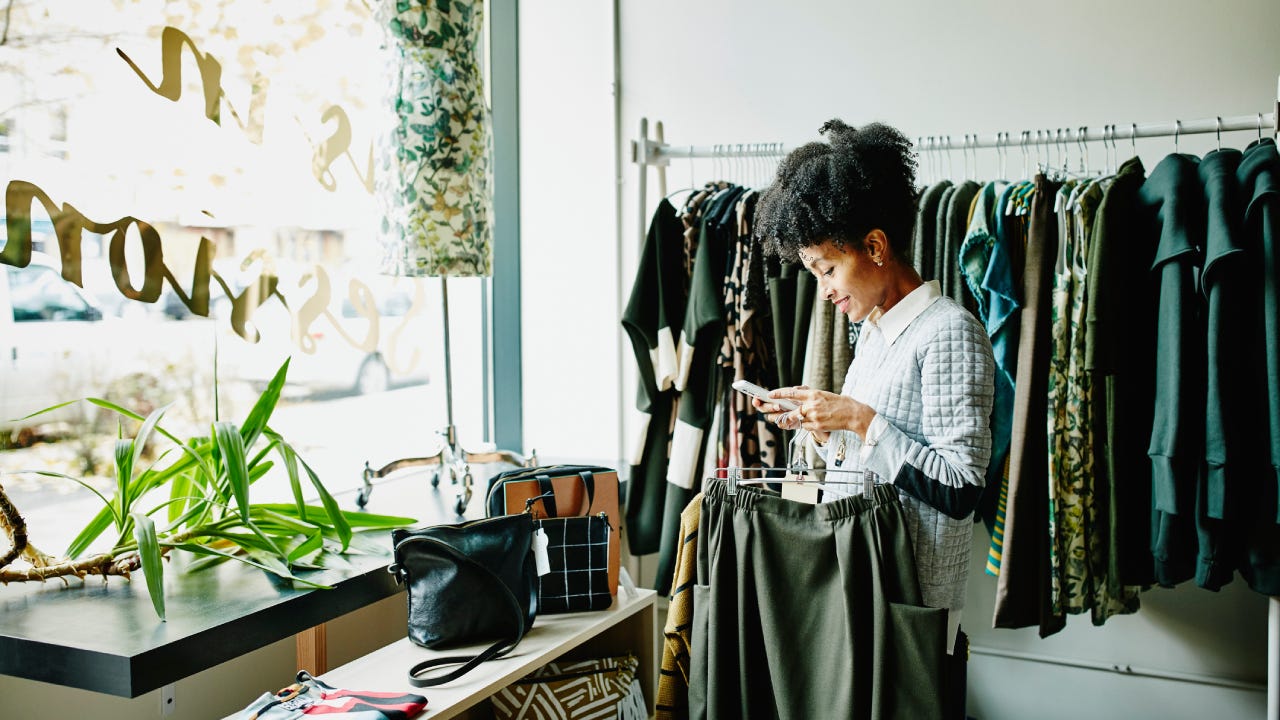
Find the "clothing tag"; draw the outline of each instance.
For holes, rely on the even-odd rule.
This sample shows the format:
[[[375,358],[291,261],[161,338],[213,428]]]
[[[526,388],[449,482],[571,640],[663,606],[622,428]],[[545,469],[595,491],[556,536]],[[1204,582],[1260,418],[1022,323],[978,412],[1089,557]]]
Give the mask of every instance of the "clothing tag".
[[[549,541],[544,530],[540,526],[534,533],[532,545],[534,553],[536,569],[539,576],[545,575],[551,572],[547,550]]]
[[[634,597],[638,594],[638,590],[627,569],[624,567],[620,568],[619,579],[620,589],[626,593],[630,597]]]

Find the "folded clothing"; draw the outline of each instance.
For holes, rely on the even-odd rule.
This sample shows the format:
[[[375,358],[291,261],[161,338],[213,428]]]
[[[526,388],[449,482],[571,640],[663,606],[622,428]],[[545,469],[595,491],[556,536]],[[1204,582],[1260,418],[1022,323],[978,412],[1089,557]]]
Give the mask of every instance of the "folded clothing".
[[[420,714],[428,704],[425,697],[414,694],[341,689],[330,686],[303,670],[298,673],[296,682],[274,693],[265,693],[235,716],[236,720],[293,720],[299,718],[318,716],[351,720],[407,720]]]

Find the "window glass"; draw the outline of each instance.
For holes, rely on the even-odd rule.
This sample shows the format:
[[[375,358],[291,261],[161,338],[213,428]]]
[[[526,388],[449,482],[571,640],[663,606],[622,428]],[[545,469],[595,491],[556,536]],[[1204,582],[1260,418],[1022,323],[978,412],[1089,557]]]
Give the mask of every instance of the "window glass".
[[[431,454],[446,423],[440,279],[379,275],[376,138],[389,117],[383,33],[364,0],[289,3],[62,0],[56,3],[15,0],[9,9],[7,39],[0,52],[0,163],[13,216],[0,224],[0,441],[0,475],[20,509],[60,504],[84,517],[98,509],[96,498],[69,481],[12,472],[32,468],[68,473],[110,492],[115,418],[83,403],[55,413],[19,420],[38,409],[82,397],[103,397],[142,413],[172,403],[163,423],[177,435],[205,434],[215,416],[239,422],[287,358],[289,383],[271,425],[294,443],[330,489],[350,504],[365,462],[377,467],[396,458]],[[480,449],[484,432],[481,279],[450,279],[454,421],[464,447]],[[287,482],[269,477],[254,492],[287,497]]]

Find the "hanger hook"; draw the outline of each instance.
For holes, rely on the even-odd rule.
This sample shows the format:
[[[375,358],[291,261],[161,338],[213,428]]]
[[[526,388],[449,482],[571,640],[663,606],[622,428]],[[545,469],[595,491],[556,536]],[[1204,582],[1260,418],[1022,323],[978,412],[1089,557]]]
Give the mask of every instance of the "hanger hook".
[[[1088,159],[1088,149],[1087,142],[1088,126],[1080,126],[1077,133],[1077,142],[1080,152],[1080,172],[1082,175],[1087,173],[1089,164]]]
[[[1131,142],[1131,148],[1135,156],[1137,155],[1136,148],[1136,141],[1137,123],[1131,123],[1131,132],[1130,136]]]
[[[1217,140],[1217,148],[1220,152],[1221,148],[1222,116],[1216,116],[1215,121]]]
[[[1258,139],[1261,140],[1262,138],[1262,129],[1263,113],[1257,113],[1257,125]]]
[[[1181,120],[1175,120],[1175,131],[1174,135],[1175,147],[1175,153],[1179,152],[1179,143],[1181,128]]]

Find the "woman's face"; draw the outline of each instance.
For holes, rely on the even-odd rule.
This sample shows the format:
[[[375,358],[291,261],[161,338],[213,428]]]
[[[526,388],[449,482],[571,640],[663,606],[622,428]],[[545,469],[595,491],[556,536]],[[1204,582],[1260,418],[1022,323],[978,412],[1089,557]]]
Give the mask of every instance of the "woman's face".
[[[844,313],[853,321],[861,321],[878,305],[885,300],[884,272],[871,258],[876,249],[872,244],[859,249],[848,247],[840,248],[830,239],[806,248],[800,251],[800,260],[817,279],[819,295],[835,305],[838,311]]]

